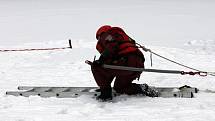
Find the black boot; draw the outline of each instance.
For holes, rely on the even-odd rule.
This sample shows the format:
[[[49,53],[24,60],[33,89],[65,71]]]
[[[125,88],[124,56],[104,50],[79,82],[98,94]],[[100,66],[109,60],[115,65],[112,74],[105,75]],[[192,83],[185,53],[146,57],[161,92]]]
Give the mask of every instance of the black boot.
[[[157,90],[150,87],[146,84],[140,84],[140,88],[142,89],[142,94],[143,94],[150,97],[158,97],[159,96],[159,92]]]
[[[101,101],[107,101],[112,100],[112,88],[110,87],[111,88],[106,88],[100,89],[101,94],[95,98],[98,100]]]

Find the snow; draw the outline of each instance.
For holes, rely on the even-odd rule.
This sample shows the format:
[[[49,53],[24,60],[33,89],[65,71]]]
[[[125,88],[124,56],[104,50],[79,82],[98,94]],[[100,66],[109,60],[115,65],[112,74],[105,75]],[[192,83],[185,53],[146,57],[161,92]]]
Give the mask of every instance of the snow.
[[[0,49],[46,48],[53,47],[64,47],[68,46],[68,39],[72,40],[73,49],[53,51],[10,52],[0,52],[0,121],[66,121],[70,120],[85,121],[138,121],[142,120],[151,121],[215,121],[215,93],[202,93],[195,94],[195,98],[190,99],[184,98],[157,98],[128,96],[124,95],[114,98],[113,102],[99,102],[89,96],[82,96],[78,98],[61,99],[57,98],[41,98],[37,96],[32,96],[28,98],[22,97],[6,96],[5,92],[9,90],[16,90],[17,86],[21,85],[38,86],[97,86],[91,73],[90,68],[84,61],[88,59],[93,61],[94,55],[99,56],[95,48],[95,32],[98,27],[103,24],[109,24],[123,27],[129,35],[148,48],[166,57],[197,69],[210,72],[214,72],[215,65],[214,54],[215,41],[214,34],[214,23],[215,19],[214,12],[215,1],[211,0],[200,1],[192,0],[187,1],[165,0],[161,1],[157,0],[131,1],[116,1],[112,0],[106,1],[93,0],[95,1],[53,0],[22,0],[18,1],[15,0],[11,1],[0,1]],[[153,86],[177,86],[188,85],[196,87],[202,90],[208,89],[215,90],[215,77],[211,76],[204,77],[196,76],[150,73],[145,72],[141,76],[140,81],[134,81],[138,83],[147,83]],[[153,68],[150,65],[149,53],[144,53],[146,60],[146,68],[168,69],[190,71],[190,70],[171,63],[153,55]]]

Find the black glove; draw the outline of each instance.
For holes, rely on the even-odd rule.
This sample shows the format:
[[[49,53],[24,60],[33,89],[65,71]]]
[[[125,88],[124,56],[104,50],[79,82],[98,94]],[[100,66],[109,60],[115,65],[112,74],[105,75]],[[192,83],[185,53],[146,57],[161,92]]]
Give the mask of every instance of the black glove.
[[[99,60],[94,60],[96,61],[93,61],[92,65],[95,66],[102,66],[103,63]]]
[[[93,66],[102,66],[104,63],[104,58],[102,54],[101,54],[98,60],[94,60],[93,62]]]

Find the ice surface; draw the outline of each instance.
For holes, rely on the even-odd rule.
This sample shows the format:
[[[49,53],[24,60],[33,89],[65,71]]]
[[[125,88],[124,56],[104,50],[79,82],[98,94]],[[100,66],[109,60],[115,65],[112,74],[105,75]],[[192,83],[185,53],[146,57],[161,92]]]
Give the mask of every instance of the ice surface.
[[[178,1],[174,0],[144,0],[140,1],[120,0],[116,1],[112,0],[106,1],[93,0],[87,1],[81,0],[77,1],[73,0],[20,0],[0,1],[0,49],[36,48],[57,47],[61,47],[68,46],[68,39],[72,38],[73,49],[54,51],[11,52],[4,53],[0,52],[0,121],[69,121],[73,120],[80,121],[151,121],[215,121],[215,93],[202,93],[196,94],[196,98],[191,99],[165,98],[153,98],[129,97],[125,95],[120,96],[114,99],[114,103],[101,103],[87,96],[83,96],[73,99],[41,98],[36,96],[28,98],[9,96],[5,96],[6,90],[16,90],[18,85],[51,86],[96,86],[89,66],[83,62],[87,59],[92,60],[95,55],[99,56],[95,49],[95,31],[101,25],[106,24],[110,24],[114,26],[122,26],[129,35],[148,48],[164,56],[195,68],[206,71],[215,71],[214,38],[215,18],[214,14],[215,4],[214,0],[195,1],[197,0],[182,0]],[[168,74],[147,73],[143,73],[138,83],[147,83],[153,86],[177,86],[188,85],[196,87],[203,90],[206,89],[215,90],[215,81],[214,77],[185,76]],[[188,69],[175,65],[153,55],[153,68],[181,70],[188,71]],[[150,68],[150,61],[148,53],[144,53],[146,58],[146,68]]]

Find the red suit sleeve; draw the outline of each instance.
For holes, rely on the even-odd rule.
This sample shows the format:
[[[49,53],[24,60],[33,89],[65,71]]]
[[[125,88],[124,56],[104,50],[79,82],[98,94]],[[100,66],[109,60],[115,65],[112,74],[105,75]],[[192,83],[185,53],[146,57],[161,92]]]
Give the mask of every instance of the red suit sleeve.
[[[109,33],[104,33],[106,34],[102,34],[98,42],[97,41],[96,49],[101,53],[101,57],[102,55],[104,59],[110,59],[115,58],[113,57],[117,55],[117,51],[118,47],[117,43],[113,36]]]

